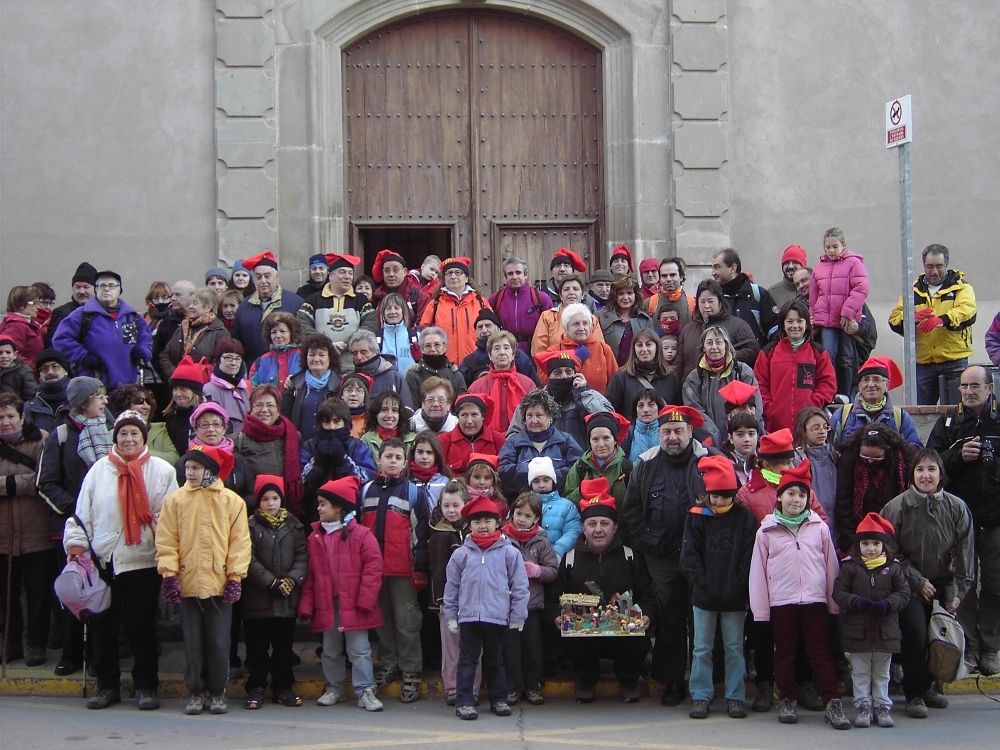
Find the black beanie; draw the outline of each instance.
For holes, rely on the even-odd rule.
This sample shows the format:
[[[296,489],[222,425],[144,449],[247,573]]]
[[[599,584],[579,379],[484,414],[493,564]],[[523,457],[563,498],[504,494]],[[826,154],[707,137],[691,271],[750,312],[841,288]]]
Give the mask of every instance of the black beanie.
[[[86,283],[93,285],[96,283],[97,271],[94,266],[87,262],[81,262],[77,268],[72,278],[72,284],[81,283]]]

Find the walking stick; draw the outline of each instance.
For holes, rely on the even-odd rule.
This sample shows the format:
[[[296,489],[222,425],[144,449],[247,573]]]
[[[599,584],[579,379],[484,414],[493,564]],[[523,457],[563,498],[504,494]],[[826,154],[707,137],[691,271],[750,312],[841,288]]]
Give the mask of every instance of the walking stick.
[[[85,700],[87,696],[87,651],[88,629],[88,625],[85,620],[83,623],[83,646],[82,669],[82,696]]]
[[[5,678],[9,643],[9,634],[11,614],[11,593],[13,558],[14,530],[12,502],[7,502],[10,539],[7,554],[6,599],[4,614],[4,627],[2,657],[0,657],[0,679]]]

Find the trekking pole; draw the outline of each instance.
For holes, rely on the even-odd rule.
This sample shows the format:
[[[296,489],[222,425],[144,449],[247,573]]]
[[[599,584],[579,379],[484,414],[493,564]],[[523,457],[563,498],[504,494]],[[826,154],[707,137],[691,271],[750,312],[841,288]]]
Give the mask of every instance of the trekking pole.
[[[87,652],[88,630],[88,624],[84,620],[83,625],[83,645],[82,668],[82,696],[85,700],[87,696]]]
[[[14,532],[12,498],[7,501],[8,519],[8,525],[10,536],[7,557],[6,590],[4,617],[4,626],[2,656],[0,656],[0,679],[5,678],[9,645],[9,634],[11,614],[11,593],[13,558]],[[20,601],[16,604],[20,607]]]

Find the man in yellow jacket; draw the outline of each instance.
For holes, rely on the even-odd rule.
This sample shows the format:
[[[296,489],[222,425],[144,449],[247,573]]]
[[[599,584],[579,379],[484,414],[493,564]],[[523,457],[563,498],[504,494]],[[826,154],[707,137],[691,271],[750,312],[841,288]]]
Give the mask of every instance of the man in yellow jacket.
[[[974,291],[962,272],[949,269],[949,249],[941,244],[931,244],[922,251],[924,273],[919,276],[913,286],[916,333],[916,368],[918,404],[936,405],[943,392],[939,387],[939,378],[945,375],[945,383],[953,380],[956,384],[962,372],[968,365],[968,359],[972,352],[972,327],[976,320],[977,309]],[[898,334],[903,335],[903,301],[901,296],[889,318],[890,328]]]
[[[218,447],[199,446],[183,456],[186,484],[164,500],[156,532],[156,568],[163,577],[162,595],[168,603],[179,606],[186,653],[185,682],[189,691],[189,699],[185,712],[190,715],[200,714],[205,708],[205,691],[209,693],[211,714],[224,714],[227,710],[225,691],[228,683],[232,605],[240,599],[242,580],[246,577],[251,557],[251,546],[245,501],[222,484],[234,465],[234,455]]]

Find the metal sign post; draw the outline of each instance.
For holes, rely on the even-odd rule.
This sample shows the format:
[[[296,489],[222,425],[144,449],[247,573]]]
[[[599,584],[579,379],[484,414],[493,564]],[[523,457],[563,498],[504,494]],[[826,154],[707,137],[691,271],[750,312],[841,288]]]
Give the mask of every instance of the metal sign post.
[[[906,405],[917,404],[916,387],[916,324],[914,318],[914,304],[912,288],[914,277],[912,226],[910,151],[909,144],[912,140],[912,115],[910,94],[885,104],[886,126],[886,148],[898,148],[900,197],[901,267],[901,285],[903,304],[903,354],[904,396]]]

